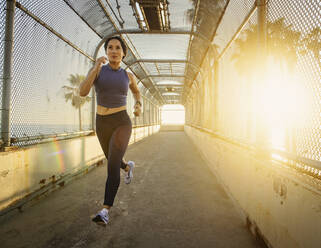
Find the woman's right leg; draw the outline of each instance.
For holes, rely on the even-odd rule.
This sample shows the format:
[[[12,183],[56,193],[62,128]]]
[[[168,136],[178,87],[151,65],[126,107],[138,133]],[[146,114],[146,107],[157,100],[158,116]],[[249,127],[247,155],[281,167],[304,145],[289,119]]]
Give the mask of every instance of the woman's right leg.
[[[120,126],[114,131],[110,140],[109,148],[108,167],[108,177],[106,183],[105,196],[104,205],[109,207],[113,206],[113,203],[119,187],[120,181],[120,169],[122,165],[123,161],[123,157],[127,148],[129,141],[132,129],[131,123],[129,124]]]

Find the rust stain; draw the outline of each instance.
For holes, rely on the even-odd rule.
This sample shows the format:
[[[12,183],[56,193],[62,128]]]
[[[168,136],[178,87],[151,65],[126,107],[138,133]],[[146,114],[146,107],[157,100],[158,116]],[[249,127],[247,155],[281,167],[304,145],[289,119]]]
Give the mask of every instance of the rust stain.
[[[280,196],[285,199],[286,199],[287,193],[287,188],[285,184],[281,184],[280,192]]]
[[[46,180],[47,179],[44,179],[40,180],[39,184],[45,184]]]
[[[56,179],[55,175],[54,175],[50,177],[51,181],[54,182],[56,181]]]
[[[1,177],[6,177],[8,175],[9,171],[10,170],[3,170],[5,171],[1,171],[0,174]]]
[[[283,199],[286,199],[287,195],[287,188],[286,184],[282,182],[281,178],[275,178],[273,181],[273,188],[276,193]]]
[[[28,150],[25,150],[24,153],[24,160],[23,162],[25,166],[24,167],[24,171],[25,179],[24,177],[25,188],[25,190],[26,188],[29,193],[30,180],[29,165],[29,154]]]

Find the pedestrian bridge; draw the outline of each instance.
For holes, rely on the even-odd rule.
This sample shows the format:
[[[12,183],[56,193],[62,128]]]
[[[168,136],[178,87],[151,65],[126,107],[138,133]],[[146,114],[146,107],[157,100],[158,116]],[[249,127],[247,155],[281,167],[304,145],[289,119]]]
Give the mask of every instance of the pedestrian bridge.
[[[321,103],[320,99],[321,67],[321,6],[319,1],[263,0],[108,0],[53,1],[8,0],[0,2],[0,78],[1,123],[0,152],[0,247],[229,247],[321,248]],[[107,163],[95,133],[96,102],[94,89],[85,97],[79,97],[78,87],[97,58],[104,55],[103,45],[106,39],[116,35],[122,37],[129,48],[121,66],[135,75],[142,96],[143,114],[136,118],[133,113],[134,97],[129,93],[127,110],[133,125],[133,131],[125,158],[137,162],[133,182],[129,185],[121,183],[111,215],[111,221],[105,229],[90,222],[90,216],[102,206]],[[183,113],[179,123],[173,121]]]

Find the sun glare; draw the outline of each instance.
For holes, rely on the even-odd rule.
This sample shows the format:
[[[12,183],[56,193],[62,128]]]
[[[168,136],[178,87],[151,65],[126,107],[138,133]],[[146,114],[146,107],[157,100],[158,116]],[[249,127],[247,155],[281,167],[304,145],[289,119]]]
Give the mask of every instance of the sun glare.
[[[161,111],[162,124],[169,125],[183,125],[185,122],[185,109],[183,105],[175,104],[170,104],[166,105],[163,105]]]
[[[256,84],[256,92],[257,102],[256,111],[261,111],[261,116],[263,116],[265,128],[266,128],[268,141],[274,148],[285,149],[287,133],[291,134],[293,130],[301,125],[305,118],[306,111],[309,106],[308,102],[309,100],[307,92],[303,86],[299,75],[293,71],[290,72],[286,65],[269,58],[264,76],[265,80],[260,84]]]

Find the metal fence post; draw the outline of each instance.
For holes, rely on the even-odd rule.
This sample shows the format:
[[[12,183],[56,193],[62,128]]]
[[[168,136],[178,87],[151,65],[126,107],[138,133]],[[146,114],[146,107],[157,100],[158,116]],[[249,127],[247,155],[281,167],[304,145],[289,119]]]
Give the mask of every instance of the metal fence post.
[[[218,93],[219,75],[219,60],[216,60],[215,58],[214,65],[214,102],[213,106],[214,110],[214,120],[213,124],[214,124],[213,130],[215,131],[219,131],[219,127],[218,110]]]
[[[264,52],[264,56],[266,55],[267,35],[267,1],[265,0],[257,0],[258,13],[257,17],[258,19],[258,39],[259,47],[260,51]]]
[[[150,132],[151,118],[152,111],[151,110],[151,105],[150,101],[148,101],[149,103],[149,119],[148,132],[148,136],[150,136]]]
[[[92,98],[92,106],[91,111],[92,125],[92,129],[95,133],[96,131],[96,124],[95,126],[96,118],[96,97],[95,88],[93,85],[92,90],[91,96]],[[97,57],[97,53],[95,53],[94,58],[95,61],[93,61],[93,66],[95,65]]]
[[[1,129],[1,137],[4,143],[4,147],[10,146],[10,122],[11,100],[11,90],[12,72],[13,58],[12,60],[13,55],[14,29],[14,24],[15,8],[16,0],[7,0],[6,9],[5,37],[4,44],[4,54],[3,77],[3,81],[2,104]]]
[[[266,76],[265,71],[267,51],[267,0],[257,0],[258,14],[257,12],[258,32],[258,50],[257,48],[258,53],[257,55],[259,64],[258,73],[259,77],[257,79],[257,87],[258,91],[256,95],[258,94],[262,94],[264,90],[264,80]],[[266,159],[269,155],[267,151],[268,147],[268,139],[267,141],[268,136],[267,131],[268,131],[267,127],[266,120],[264,120],[263,105],[258,105],[262,108],[258,109],[256,119],[257,124],[256,127],[256,142],[259,150],[257,154],[261,156]]]
[[[95,112],[96,106],[95,107],[96,102],[96,96],[94,87],[92,87],[92,106],[91,110],[92,124],[92,131],[93,129],[95,133],[96,131],[96,127],[95,123],[96,119],[96,114]]]

